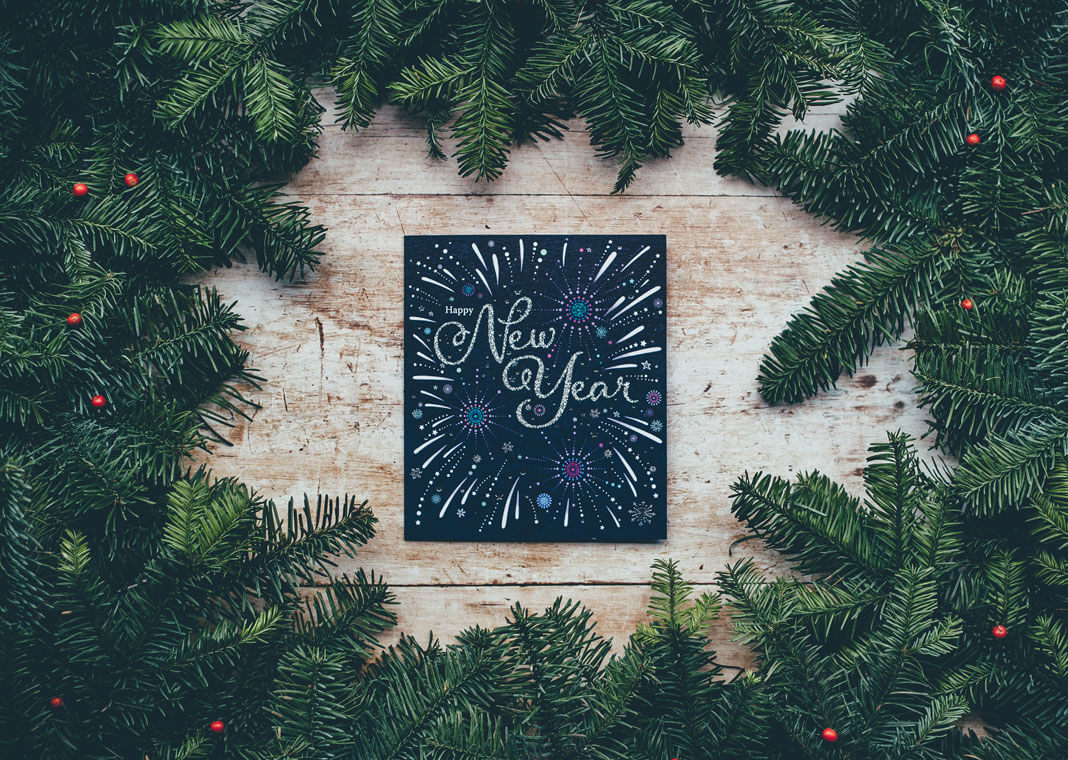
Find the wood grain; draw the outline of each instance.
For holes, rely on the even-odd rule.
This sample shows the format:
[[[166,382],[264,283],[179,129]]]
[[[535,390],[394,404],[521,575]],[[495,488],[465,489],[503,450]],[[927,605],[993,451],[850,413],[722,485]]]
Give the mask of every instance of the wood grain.
[[[621,642],[645,606],[650,564],[658,557],[675,557],[690,580],[708,585],[729,560],[748,555],[773,572],[784,569],[777,555],[750,542],[730,550],[742,532],[729,510],[729,486],[742,472],[764,470],[786,476],[817,468],[859,493],[867,446],[895,428],[921,435],[927,426],[915,405],[906,354],[895,348],[880,349],[858,376],[802,405],[769,408],[756,393],[759,359],[789,317],[862,250],[855,238],[835,232],[768,190],[714,174],[711,130],[691,130],[686,144],[672,160],[655,162],[641,170],[633,190],[622,196],[609,195],[616,167],[595,158],[580,124],[559,142],[518,147],[502,180],[491,185],[456,177],[454,164],[429,160],[409,120],[387,111],[366,131],[354,136],[329,126],[321,138],[321,157],[291,179],[287,191],[310,208],[313,218],[329,228],[321,267],[301,283],[276,283],[246,264],[208,276],[226,300],[236,299],[249,330],[239,338],[268,384],[250,395],[263,406],[251,421],[230,430],[231,447],[219,447],[207,459],[219,475],[234,475],[282,504],[290,496],[351,493],[368,500],[380,520],[378,537],[361,553],[358,564],[383,574],[403,600],[401,627],[422,640],[429,630],[450,635],[466,626],[499,624],[511,599],[536,607],[562,594],[586,600]],[[404,543],[402,536],[402,243],[404,234],[533,233],[664,233],[668,239],[668,540],[650,545]],[[747,655],[728,646],[726,660],[744,664]]]
[[[402,631],[412,633],[421,644],[427,644],[431,636],[446,645],[461,631],[476,626],[491,627],[504,624],[509,617],[512,606],[517,603],[528,609],[539,611],[552,605],[557,598],[578,600],[594,614],[597,632],[601,637],[611,640],[613,651],[620,652],[639,623],[647,620],[645,612],[650,596],[649,585],[622,587],[612,585],[578,584],[567,586],[525,585],[476,588],[453,586],[406,586],[392,587],[398,604],[390,609],[397,615],[397,626],[381,642],[384,647],[396,642]],[[734,668],[747,668],[753,665],[753,657],[732,642],[728,628],[721,620],[709,630],[710,647],[719,655],[718,660]],[[717,592],[715,586],[698,584],[694,588],[694,595]]]

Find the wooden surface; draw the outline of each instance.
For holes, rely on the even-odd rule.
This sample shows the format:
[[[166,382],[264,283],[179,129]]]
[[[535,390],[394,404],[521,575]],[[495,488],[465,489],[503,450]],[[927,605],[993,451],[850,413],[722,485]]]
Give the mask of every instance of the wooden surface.
[[[802,405],[772,408],[760,401],[755,381],[761,356],[787,319],[861,250],[856,240],[828,229],[767,189],[714,174],[713,129],[687,130],[687,143],[673,158],[648,164],[626,196],[611,196],[615,166],[596,159],[579,122],[564,140],[520,147],[498,183],[480,184],[457,176],[454,163],[426,159],[421,125],[386,109],[367,130],[354,135],[329,125],[320,139],[320,158],[292,178],[286,192],[309,206],[314,219],[328,227],[321,267],[302,283],[275,283],[248,264],[208,276],[226,300],[235,299],[249,329],[239,340],[251,351],[251,363],[269,382],[251,396],[262,405],[252,422],[230,430],[231,447],[219,447],[208,459],[218,475],[234,475],[282,505],[291,496],[350,493],[369,501],[379,519],[378,536],[359,556],[358,564],[383,574],[399,598],[400,629],[424,641],[429,631],[446,638],[467,626],[499,624],[515,600],[538,609],[560,595],[582,599],[596,612],[603,633],[621,645],[645,609],[650,564],[658,557],[676,558],[688,579],[707,585],[732,557],[729,546],[742,534],[729,510],[729,486],[742,472],[764,470],[790,477],[800,470],[820,469],[858,492],[867,446],[893,428],[922,434],[923,415],[915,406],[906,354],[895,348],[882,349],[856,377]],[[402,536],[402,235],[463,233],[664,233],[668,240],[668,540],[654,545],[404,543]],[[744,664],[747,656],[730,643],[725,623],[712,633],[724,661]],[[778,556],[749,542],[732,553],[755,555],[762,566],[781,572]],[[810,117],[817,128],[832,124],[835,115]]]

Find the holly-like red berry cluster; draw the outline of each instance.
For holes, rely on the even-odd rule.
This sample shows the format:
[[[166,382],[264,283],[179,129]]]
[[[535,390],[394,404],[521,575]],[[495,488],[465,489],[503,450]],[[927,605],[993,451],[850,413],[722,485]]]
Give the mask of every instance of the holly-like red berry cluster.
[[[1004,91],[1007,87],[1007,81],[1005,77],[1001,75],[994,75],[990,81],[991,88],[995,91]],[[981,144],[980,134],[972,132],[966,136],[965,141],[968,145],[973,146]]]
[[[88,195],[89,191],[88,185],[83,182],[78,182],[73,185],[72,190],[73,195],[77,197],[82,197]],[[133,187],[137,185],[140,180],[137,174],[133,172],[129,172],[124,175],[123,181],[127,187]]]

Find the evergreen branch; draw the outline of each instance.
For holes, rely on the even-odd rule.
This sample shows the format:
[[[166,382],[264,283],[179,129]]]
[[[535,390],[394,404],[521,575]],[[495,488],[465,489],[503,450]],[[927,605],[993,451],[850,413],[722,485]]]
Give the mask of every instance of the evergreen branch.
[[[921,476],[911,437],[905,433],[889,433],[887,443],[872,444],[863,476],[870,506],[869,511],[880,548],[880,555],[887,557],[890,567],[899,567],[911,553],[912,538],[915,533],[921,487],[927,485]]]
[[[401,23],[401,9],[394,0],[369,0],[355,6],[352,21],[357,31],[346,41],[345,52],[335,65],[331,73],[331,78],[337,88],[342,115],[339,119],[345,128],[358,128],[367,126],[373,116],[379,94],[377,78],[395,54],[398,46]]]
[[[508,117],[511,106],[506,90],[502,85],[486,77],[478,77],[457,92],[456,99],[460,113],[452,129],[454,136],[458,138],[458,147],[453,156],[457,158],[461,176],[476,175],[476,179],[494,180],[500,175],[507,161],[507,144],[510,138]]]
[[[913,304],[918,302],[922,294],[934,290],[951,259],[943,244],[930,241],[924,245],[871,250],[866,255],[867,261],[848,268],[811,301],[806,310],[791,320],[783,332],[773,340],[769,353],[762,361],[759,380],[762,395],[771,403],[794,402],[834,385],[839,374],[844,371],[851,374],[857,363],[868,356],[875,346],[898,337],[903,329]]]
[[[802,572],[838,573],[845,569],[877,582],[889,571],[888,558],[879,554],[876,547],[864,539],[870,528],[870,519],[858,506],[857,501],[828,479],[817,473],[799,475],[795,486],[783,479],[759,473],[753,476],[746,475],[732,484],[732,510],[738,519],[746,523],[751,531],[771,546],[792,558]]]
[[[358,504],[352,497],[346,496],[342,499],[326,497],[319,494],[314,512],[306,494],[302,508],[295,507],[293,498],[289,500],[284,522],[272,502],[266,502],[260,511],[257,540],[242,571],[259,593],[270,593],[274,599],[283,596],[285,579],[296,578],[313,585],[318,575],[326,575],[328,567],[333,565],[330,555],[354,557],[358,548],[373,538],[375,519],[365,502]]]
[[[1037,493],[1055,460],[1068,454],[1068,421],[1059,419],[1054,421],[1034,423],[1003,435],[992,435],[988,442],[974,446],[966,452],[954,477],[954,489],[967,506],[979,516],[990,516],[1013,509]]]
[[[168,665],[176,670],[191,668],[217,667],[221,664],[232,665],[243,648],[269,639],[274,630],[280,627],[282,620],[281,611],[277,608],[269,608],[250,621],[238,624],[225,621],[214,628],[206,631],[198,631],[185,640],[171,655]]]
[[[264,57],[250,63],[245,72],[246,106],[255,126],[257,139],[268,142],[284,139],[300,130],[297,111],[298,95],[292,83],[274,62]]]
[[[153,37],[161,52],[180,58],[197,61],[201,61],[216,56],[230,54],[235,48],[239,49],[248,44],[241,32],[240,27],[215,16],[206,15],[192,20],[178,19],[168,24],[159,26],[154,30]]]
[[[1062,679],[1068,678],[1068,632],[1063,621],[1057,619],[1050,615],[1040,615],[1035,620],[1031,635],[1038,649],[1047,659],[1049,668],[1056,677]]]
[[[345,576],[332,578],[330,586],[306,600],[303,617],[296,621],[296,632],[305,640],[328,651],[342,650],[354,658],[369,659],[374,655],[377,636],[396,624],[396,615],[388,609],[396,603],[395,596],[381,579],[377,579],[373,573],[369,576],[360,568],[352,578]]]

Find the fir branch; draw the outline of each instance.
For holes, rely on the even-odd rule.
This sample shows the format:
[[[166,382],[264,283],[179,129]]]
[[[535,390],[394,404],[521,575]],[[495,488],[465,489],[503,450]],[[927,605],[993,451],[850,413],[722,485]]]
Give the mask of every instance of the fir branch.
[[[954,477],[954,487],[969,509],[981,516],[990,516],[1016,508],[1039,490],[1055,460],[1068,454],[1068,421],[1059,419],[1049,422],[1044,421],[1024,426],[1004,435],[992,435],[987,443],[976,445],[966,452]]]
[[[920,294],[934,290],[951,263],[955,247],[934,241],[923,244],[871,250],[866,255],[866,261],[848,268],[811,301],[806,310],[792,319],[785,330],[775,339],[761,365],[759,380],[762,394],[770,403],[794,402],[834,385],[838,375],[844,371],[851,374],[858,363],[869,355],[875,346],[898,337],[904,329],[912,305],[919,300]]]

